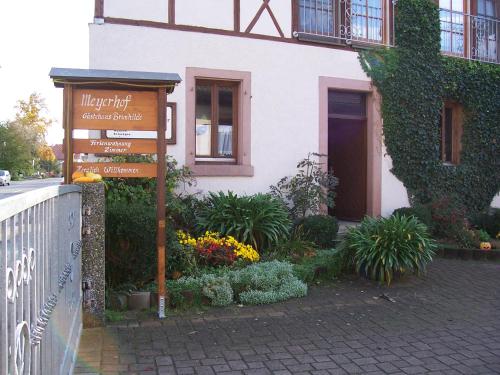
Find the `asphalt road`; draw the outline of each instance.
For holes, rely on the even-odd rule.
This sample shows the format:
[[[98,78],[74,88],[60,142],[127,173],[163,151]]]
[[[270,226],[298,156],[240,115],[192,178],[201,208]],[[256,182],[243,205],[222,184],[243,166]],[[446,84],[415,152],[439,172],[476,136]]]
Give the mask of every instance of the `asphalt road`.
[[[19,194],[49,186],[59,185],[63,180],[62,178],[48,178],[46,179],[27,180],[19,181],[12,181],[10,186],[0,186],[0,200],[14,195]]]

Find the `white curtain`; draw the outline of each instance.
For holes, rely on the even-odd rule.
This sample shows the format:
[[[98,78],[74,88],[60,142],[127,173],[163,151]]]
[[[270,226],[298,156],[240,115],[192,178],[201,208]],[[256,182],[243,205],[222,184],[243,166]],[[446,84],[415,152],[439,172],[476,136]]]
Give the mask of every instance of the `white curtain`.
[[[232,125],[218,125],[218,153],[223,156],[232,157]]]

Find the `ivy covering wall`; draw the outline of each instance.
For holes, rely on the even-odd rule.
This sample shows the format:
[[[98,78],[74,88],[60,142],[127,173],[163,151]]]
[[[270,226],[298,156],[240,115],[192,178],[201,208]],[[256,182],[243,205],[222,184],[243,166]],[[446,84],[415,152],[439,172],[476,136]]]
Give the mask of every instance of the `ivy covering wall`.
[[[363,68],[372,79],[382,97],[382,107],[384,140],[388,153],[393,159],[393,174],[404,183],[412,203],[426,203],[447,197],[456,204],[470,212],[481,210],[487,207],[500,189],[500,65],[468,61],[463,59],[443,56],[440,51],[440,35],[439,12],[437,5],[429,0],[398,0],[395,26],[396,48],[361,52],[360,57]],[[461,159],[458,165],[443,165],[440,155],[440,115],[444,100],[450,100],[460,103],[464,110],[464,117]]]

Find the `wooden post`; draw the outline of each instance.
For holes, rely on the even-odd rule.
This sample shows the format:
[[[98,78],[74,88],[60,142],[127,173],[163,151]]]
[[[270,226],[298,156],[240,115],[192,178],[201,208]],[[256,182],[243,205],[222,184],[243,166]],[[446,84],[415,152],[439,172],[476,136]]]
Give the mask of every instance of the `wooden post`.
[[[71,84],[65,84],[63,92],[63,124],[65,136],[64,137],[64,184],[71,184],[72,181],[71,178],[73,171],[73,124],[72,126],[73,118],[73,88]]]
[[[165,283],[166,257],[166,251],[165,247],[166,243],[166,225],[165,190],[166,186],[165,182],[166,174],[166,106],[167,102],[166,93],[166,88],[158,89],[158,118],[157,141],[157,231],[157,246],[158,268],[157,272],[158,290],[158,314],[159,318],[165,318],[165,304],[167,293]]]

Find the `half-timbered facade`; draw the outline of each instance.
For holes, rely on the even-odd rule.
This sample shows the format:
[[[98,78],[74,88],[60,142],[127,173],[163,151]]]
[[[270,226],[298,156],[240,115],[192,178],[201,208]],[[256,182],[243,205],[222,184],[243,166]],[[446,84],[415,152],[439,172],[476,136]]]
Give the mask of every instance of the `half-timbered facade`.
[[[390,173],[391,161],[385,154],[382,140],[379,96],[359,64],[357,50],[375,45],[392,45],[394,40],[394,4],[391,0],[96,0],[95,21],[90,26],[90,68],[105,69],[178,72],[184,80],[168,100],[176,105],[176,122],[175,141],[168,145],[168,153],[193,170],[200,190],[230,190],[240,193],[265,192],[282,177],[295,173],[296,162],[311,152],[323,154],[324,163],[333,167],[341,182],[338,188],[337,215],[346,219],[359,219],[364,215],[390,214],[393,209],[409,204],[403,184]],[[441,0],[442,52],[472,59],[498,63],[498,4],[491,0]]]

